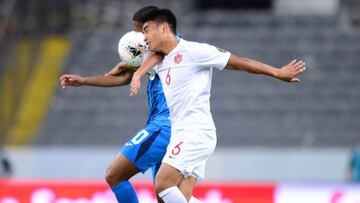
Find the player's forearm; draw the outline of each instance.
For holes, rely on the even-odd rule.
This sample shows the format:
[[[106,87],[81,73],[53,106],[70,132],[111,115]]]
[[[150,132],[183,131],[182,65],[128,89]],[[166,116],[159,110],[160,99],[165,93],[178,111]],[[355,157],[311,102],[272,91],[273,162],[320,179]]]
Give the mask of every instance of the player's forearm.
[[[250,59],[237,57],[237,56],[232,55],[229,60],[228,64],[226,68],[234,70],[244,71],[255,74],[261,74],[271,76],[277,78],[278,78],[279,73],[279,69],[261,62]]]
[[[155,66],[162,61],[163,57],[162,55],[158,54],[152,53],[146,60],[139,68],[134,74],[135,75],[140,78],[153,68]]]
[[[105,76],[99,76],[85,77],[83,83],[83,85],[89,86],[104,87],[110,87],[121,86],[129,84],[131,80],[132,74],[133,73],[124,73],[118,76],[113,76],[109,75]]]

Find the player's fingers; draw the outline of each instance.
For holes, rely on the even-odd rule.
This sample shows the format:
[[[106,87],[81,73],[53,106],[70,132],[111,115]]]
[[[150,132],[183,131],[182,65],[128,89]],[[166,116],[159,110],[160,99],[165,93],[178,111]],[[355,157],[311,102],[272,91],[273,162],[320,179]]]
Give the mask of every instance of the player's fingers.
[[[115,76],[116,76],[122,71],[120,70],[113,70],[115,71],[111,71],[110,74],[110,75]]]
[[[301,73],[306,70],[306,67],[304,66],[296,66],[298,67],[294,68],[294,71],[296,71],[296,73]]]
[[[301,70],[306,69],[304,65],[299,65],[301,66],[297,66],[293,69],[296,71],[297,71]]]
[[[60,80],[65,80],[68,76],[69,75],[64,75],[60,77]]]
[[[113,75],[114,75],[114,70],[113,69],[111,70],[105,74],[106,76]]]
[[[131,97],[136,95],[137,93],[137,88],[135,87],[131,87],[130,95]]]
[[[69,79],[64,78],[66,79],[61,80],[61,84],[63,85],[67,84],[68,80]]]
[[[114,75],[113,71],[110,71],[106,74],[107,76],[112,75],[113,76]]]
[[[298,62],[292,64],[290,67],[295,70],[299,67],[303,65],[301,64],[304,62],[300,61],[296,61]]]
[[[295,64],[297,60],[295,59],[291,61],[288,65],[290,65],[291,66]]]
[[[300,82],[300,79],[298,78],[292,78],[290,82]]]
[[[296,70],[300,73],[301,73],[305,71],[306,69],[306,67],[302,67]]]
[[[108,72],[105,74],[107,76],[114,75],[114,71],[112,70]]]
[[[63,84],[62,82],[62,87],[63,89],[67,87],[68,85],[64,82]]]
[[[61,86],[64,88],[65,88],[69,86],[70,85],[66,83]]]
[[[131,90],[136,90],[138,86],[137,84],[133,82],[131,85]]]
[[[300,61],[293,66],[297,69],[304,67],[306,64],[304,63],[306,62]]]

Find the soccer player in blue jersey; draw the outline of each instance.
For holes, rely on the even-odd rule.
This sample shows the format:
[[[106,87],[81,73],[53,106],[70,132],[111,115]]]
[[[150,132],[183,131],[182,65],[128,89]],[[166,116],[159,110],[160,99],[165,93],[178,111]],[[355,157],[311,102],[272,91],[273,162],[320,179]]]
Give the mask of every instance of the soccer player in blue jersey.
[[[136,135],[125,144],[110,165],[107,171],[106,180],[109,185],[112,189],[117,199],[121,203],[135,203],[139,202],[132,184],[128,180],[135,175],[140,172],[144,173],[147,169],[152,168],[154,180],[162,160],[166,152],[168,144],[170,140],[171,128],[169,111],[163,91],[161,82],[157,74],[149,72],[148,88],[147,89],[149,109],[149,114],[146,127],[138,132]],[[121,86],[129,84],[134,72],[124,63],[120,61],[110,72],[103,76],[83,77],[78,75],[68,74],[61,76],[60,81],[63,87],[74,86],[81,86],[85,85],[90,86],[106,87]],[[148,6],[141,9],[134,14],[133,21],[134,30],[138,31],[142,31],[142,24],[139,19],[142,14],[158,8],[152,6]],[[191,195],[196,182],[195,178],[191,177],[180,183],[180,188],[184,195]],[[196,198],[192,197],[189,202],[200,202]]]

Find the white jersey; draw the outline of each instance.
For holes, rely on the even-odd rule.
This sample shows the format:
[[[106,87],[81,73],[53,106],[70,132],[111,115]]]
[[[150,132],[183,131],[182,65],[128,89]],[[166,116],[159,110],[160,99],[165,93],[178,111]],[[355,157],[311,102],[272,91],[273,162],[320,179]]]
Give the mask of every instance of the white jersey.
[[[215,129],[215,127],[210,110],[210,95],[212,75],[212,68],[216,68],[222,70],[227,64],[231,54],[208,44],[187,41],[183,39],[181,39],[176,47],[169,54],[165,56],[162,62],[155,69],[161,80],[167,103],[170,110],[170,115],[172,130],[190,129]]]

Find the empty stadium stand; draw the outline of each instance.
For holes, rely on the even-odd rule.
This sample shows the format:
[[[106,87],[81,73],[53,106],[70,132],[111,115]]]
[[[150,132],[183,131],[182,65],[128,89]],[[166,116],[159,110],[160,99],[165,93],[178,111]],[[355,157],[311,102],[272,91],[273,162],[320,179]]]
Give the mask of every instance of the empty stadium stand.
[[[174,9],[179,19],[178,31],[188,40],[210,43],[240,56],[259,60],[279,67],[296,58],[307,62],[307,70],[301,77],[301,83],[289,84],[267,77],[229,71],[214,71],[211,103],[213,114],[217,129],[219,147],[253,146],[268,147],[351,147],[360,137],[360,53],[360,32],[346,19],[341,11],[335,16],[279,16],[269,11],[251,11],[235,10],[229,11],[221,10],[199,11],[190,8],[190,0],[182,7],[175,2],[157,0],[157,4]],[[104,88],[86,87],[62,89],[59,84],[47,115],[31,145],[102,146],[120,146],[145,125],[147,115],[146,80],[143,80],[141,92],[136,98],[129,98],[129,87]],[[86,24],[86,17],[78,13],[68,34],[71,40],[71,50],[62,73],[72,73],[86,76],[104,74],[118,62],[117,43],[122,34],[130,30],[131,11],[137,9],[139,4],[129,1],[121,6],[117,1],[107,1],[100,8],[100,21],[96,24]],[[76,12],[79,7],[73,6],[72,12]],[[122,12],[117,13],[116,7]]]

